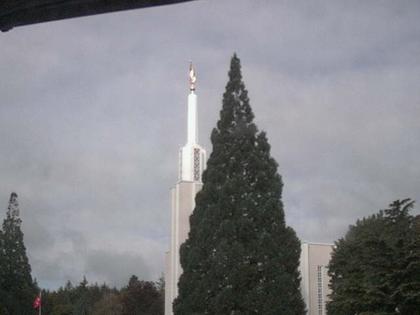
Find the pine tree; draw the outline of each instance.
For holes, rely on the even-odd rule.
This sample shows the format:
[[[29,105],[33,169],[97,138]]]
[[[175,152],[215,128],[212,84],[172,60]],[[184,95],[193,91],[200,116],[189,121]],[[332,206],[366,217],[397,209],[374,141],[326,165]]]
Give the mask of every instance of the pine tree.
[[[6,218],[3,222],[2,229],[0,236],[0,305],[4,308],[3,312],[7,314],[17,314],[19,315],[32,314],[32,302],[37,293],[36,286],[31,276],[31,268],[27,257],[23,239],[23,234],[21,228],[21,220],[19,217],[19,208],[16,193],[12,193],[9,202]]]
[[[207,314],[256,314],[297,315],[304,314],[304,304],[299,290],[300,280],[298,269],[300,250],[300,243],[292,228],[286,226],[281,196],[283,183],[277,171],[277,164],[270,154],[270,147],[264,132],[259,132],[253,121],[254,115],[249,103],[248,93],[242,80],[240,61],[236,54],[231,59],[229,78],[223,98],[223,105],[218,122],[211,135],[213,150],[207,164],[207,168],[203,175],[203,187],[196,197],[196,206],[190,219],[190,231],[188,239],[181,247],[181,264],[183,271],[179,283],[179,294],[174,303],[174,310],[176,315]]]
[[[75,302],[74,306],[73,315],[87,315],[90,313],[91,309],[91,303],[90,299],[89,292],[88,282],[85,276],[84,276],[78,287],[76,287],[74,294]]]

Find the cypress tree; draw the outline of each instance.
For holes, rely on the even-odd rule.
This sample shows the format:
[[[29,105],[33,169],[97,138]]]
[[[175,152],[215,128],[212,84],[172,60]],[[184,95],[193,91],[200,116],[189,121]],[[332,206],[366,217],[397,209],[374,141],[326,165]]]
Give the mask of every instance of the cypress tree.
[[[174,303],[174,311],[176,315],[207,314],[256,314],[297,315],[304,314],[304,305],[300,292],[300,278],[298,270],[300,251],[300,243],[293,229],[286,225],[281,195],[283,183],[277,171],[277,164],[270,154],[270,147],[264,132],[259,132],[253,121],[254,117],[249,101],[248,93],[242,80],[240,61],[236,54],[231,59],[229,78],[223,98],[223,104],[219,120],[211,135],[213,150],[207,163],[207,168],[203,175],[203,187],[196,197],[196,206],[190,218],[190,231],[188,239],[181,247],[180,257],[183,273],[178,284],[179,294]]]
[[[36,286],[31,276],[31,268],[27,258],[26,251],[23,240],[23,234],[21,228],[21,220],[19,217],[19,208],[16,193],[12,193],[10,197],[7,213],[2,226],[2,232],[0,235],[0,304],[3,308],[3,312],[6,314],[24,315],[33,313],[32,304],[33,300],[36,295]]]

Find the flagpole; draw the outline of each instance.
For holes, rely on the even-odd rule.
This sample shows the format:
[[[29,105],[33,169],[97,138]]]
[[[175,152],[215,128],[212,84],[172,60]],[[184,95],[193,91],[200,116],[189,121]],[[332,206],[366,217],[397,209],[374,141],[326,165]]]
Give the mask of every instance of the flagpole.
[[[42,291],[40,291],[40,302],[39,311],[39,315],[41,315],[42,303]]]

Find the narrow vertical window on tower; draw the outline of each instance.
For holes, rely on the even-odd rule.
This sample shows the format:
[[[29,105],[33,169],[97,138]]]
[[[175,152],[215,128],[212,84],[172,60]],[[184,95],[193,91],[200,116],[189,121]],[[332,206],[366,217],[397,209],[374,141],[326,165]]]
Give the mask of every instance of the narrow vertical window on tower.
[[[200,179],[200,149],[196,148],[194,148],[194,179],[195,181],[199,181]]]
[[[182,166],[183,168],[182,161],[182,153],[180,150],[179,157],[179,180],[183,179],[182,178]]]
[[[324,314],[323,309],[324,309],[323,304],[324,304],[323,297],[323,266],[317,266],[317,275],[318,301],[318,313],[319,315],[323,315]]]

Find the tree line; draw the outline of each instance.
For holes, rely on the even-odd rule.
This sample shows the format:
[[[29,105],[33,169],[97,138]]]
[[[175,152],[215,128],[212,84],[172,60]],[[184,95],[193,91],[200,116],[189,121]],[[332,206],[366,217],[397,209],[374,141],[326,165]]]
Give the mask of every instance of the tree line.
[[[67,282],[65,286],[53,291],[42,290],[42,305],[43,313],[53,315],[130,315],[134,314],[145,315],[163,315],[164,284],[162,279],[158,282],[145,281],[139,280],[134,274],[129,280],[128,284],[121,289],[111,288],[105,284],[99,285],[97,284],[89,285],[85,277],[77,286],[73,286],[71,282]]]

